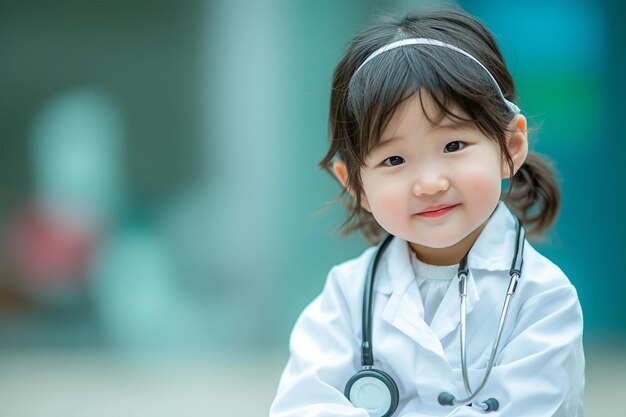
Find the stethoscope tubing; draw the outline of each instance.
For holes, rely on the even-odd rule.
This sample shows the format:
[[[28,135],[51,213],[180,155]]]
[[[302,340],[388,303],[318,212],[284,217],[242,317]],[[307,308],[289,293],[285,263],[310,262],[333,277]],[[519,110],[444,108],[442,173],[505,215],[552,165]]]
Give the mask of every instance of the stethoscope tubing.
[[[472,403],[484,388],[487,382],[494,365],[495,357],[499,347],[504,326],[508,314],[510,302],[514,292],[507,291],[499,321],[498,329],[496,335],[492,348],[487,366],[481,382],[475,392],[471,389],[468,377],[467,366],[465,329],[466,329],[465,321],[466,307],[466,294],[461,296],[461,323],[460,328],[461,350],[461,361],[463,378],[464,384],[468,397],[461,399],[454,399],[452,402],[453,405],[464,405]],[[511,282],[519,280],[519,276],[512,274],[511,278]],[[488,405],[481,404],[481,406],[487,411]]]
[[[485,387],[495,363],[495,359],[498,351],[512,298],[516,291],[522,268],[525,237],[525,230],[517,218],[515,218],[517,231],[515,249],[510,272],[510,280],[500,316],[498,327],[485,372],[477,389],[473,392],[468,377],[466,347],[466,319],[467,277],[469,273],[467,262],[468,252],[461,261],[457,275],[459,282],[460,310],[460,332],[461,363],[464,387],[468,396],[458,400],[451,394],[447,392],[440,393],[438,400],[441,405],[463,405],[472,403]],[[372,303],[374,278],[377,267],[382,255],[394,236],[389,234],[379,245],[368,268],[363,296],[362,319],[361,365],[363,370],[372,369],[374,364],[372,338]],[[494,411],[498,409],[499,403],[494,397],[476,405],[486,411]]]
[[[388,235],[379,245],[372,261],[369,265],[366,277],[365,289],[363,298],[362,319],[362,333],[361,358],[361,364],[364,370],[369,368],[367,367],[372,367],[374,362],[372,344],[372,322],[371,324],[372,307],[373,281],[378,264],[383,253],[394,237],[393,235]]]

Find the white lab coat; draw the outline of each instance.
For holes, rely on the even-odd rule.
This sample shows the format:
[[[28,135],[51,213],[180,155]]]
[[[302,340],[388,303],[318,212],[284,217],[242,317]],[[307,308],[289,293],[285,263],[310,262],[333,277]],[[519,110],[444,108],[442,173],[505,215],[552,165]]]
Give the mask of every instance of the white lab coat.
[[[485,387],[477,399],[477,404],[493,396],[500,401],[500,409],[489,416],[533,417],[546,416],[574,417],[583,415],[581,398],[584,386],[584,360],[582,344],[582,314],[576,291],[560,269],[537,252],[526,241],[522,277],[510,308],[495,366]],[[427,416],[477,416],[486,414],[476,407],[439,405],[437,397],[444,390],[460,398],[465,396],[460,361],[458,284],[452,281],[429,327],[425,322],[422,303],[411,265],[408,244],[395,237],[381,259],[374,284],[373,319],[373,340],[374,366],[391,375],[398,385],[400,401],[394,416],[418,417]],[[294,327],[290,341],[290,357],[279,384],[278,391],[270,410],[270,417],[309,417],[368,416],[364,410],[353,407],[343,394],[346,383],[360,368],[360,354],[363,290],[367,266],[375,248],[370,247],[359,257],[334,267],[330,272],[322,292],[302,313]],[[474,390],[481,379],[496,335],[500,313],[509,282],[509,271],[514,252],[515,238],[514,218],[506,206],[501,202],[473,247],[468,258],[469,268],[467,306],[467,353],[470,384]]]

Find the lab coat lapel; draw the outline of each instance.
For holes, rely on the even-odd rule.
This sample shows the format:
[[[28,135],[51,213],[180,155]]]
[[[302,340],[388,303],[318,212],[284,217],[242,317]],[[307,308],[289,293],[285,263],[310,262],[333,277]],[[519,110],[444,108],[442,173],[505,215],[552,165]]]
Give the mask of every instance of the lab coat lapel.
[[[459,327],[460,323],[460,309],[459,282],[456,277],[451,282],[443,299],[432,320],[431,327],[437,338],[441,340]],[[480,299],[474,278],[470,269],[467,279],[467,289],[466,312],[466,316],[470,314]]]
[[[411,264],[407,245],[405,241],[395,238],[388,250],[390,254],[387,260],[384,270],[387,274],[386,280],[391,282],[391,295],[382,313],[381,318],[400,331],[408,336],[423,348],[432,352],[445,359],[445,355],[440,341],[423,319],[424,315],[424,308]]]

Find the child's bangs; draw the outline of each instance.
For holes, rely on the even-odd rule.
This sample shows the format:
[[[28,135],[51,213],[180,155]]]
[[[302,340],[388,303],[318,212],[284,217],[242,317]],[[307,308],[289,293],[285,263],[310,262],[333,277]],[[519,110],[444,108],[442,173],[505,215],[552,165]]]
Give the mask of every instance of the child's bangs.
[[[421,94],[430,94],[436,107],[435,111],[424,109],[425,116],[434,124],[438,124],[445,118],[461,121],[474,121],[488,136],[493,136],[495,130],[487,128],[481,121],[488,114],[487,110],[498,98],[497,94],[481,68],[469,68],[472,65],[456,52],[445,50],[434,50],[424,48],[404,47],[385,52],[359,69],[350,81],[347,104],[358,130],[357,141],[355,148],[364,151],[357,156],[362,166],[367,156],[378,144],[382,133],[398,105],[417,92]]]

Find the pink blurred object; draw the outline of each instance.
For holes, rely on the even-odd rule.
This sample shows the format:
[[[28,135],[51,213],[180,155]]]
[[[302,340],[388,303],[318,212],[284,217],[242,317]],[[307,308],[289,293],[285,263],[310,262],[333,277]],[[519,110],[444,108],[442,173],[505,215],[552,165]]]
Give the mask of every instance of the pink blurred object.
[[[97,227],[92,223],[73,219],[68,215],[61,215],[35,207],[30,207],[19,213],[9,225],[7,232],[6,250],[8,269],[20,288],[24,286],[38,292],[54,291],[78,286],[85,276],[86,268],[97,239]]]

